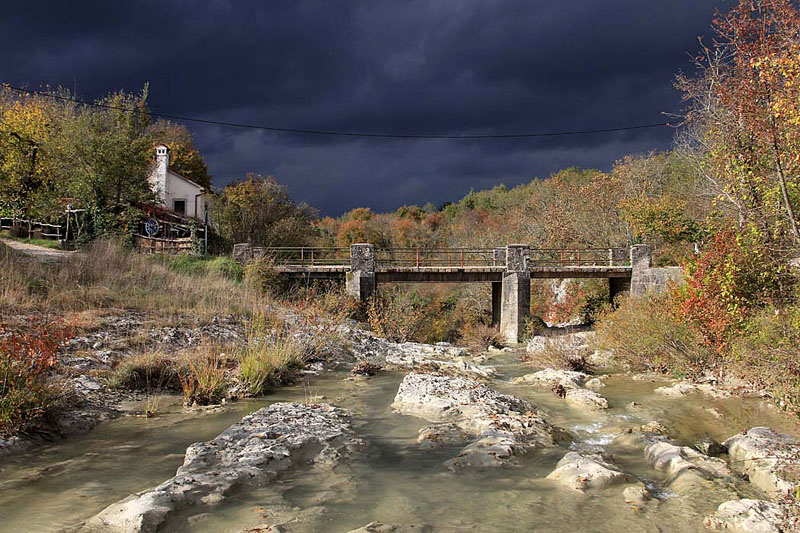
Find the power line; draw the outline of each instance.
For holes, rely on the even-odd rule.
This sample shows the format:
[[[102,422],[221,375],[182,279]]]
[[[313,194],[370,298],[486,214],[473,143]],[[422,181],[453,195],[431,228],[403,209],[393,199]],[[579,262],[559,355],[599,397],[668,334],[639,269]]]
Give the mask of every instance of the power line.
[[[379,133],[291,128],[248,124],[220,121],[152,112],[146,112],[150,116],[173,120],[205,124],[284,133],[367,138],[407,139],[429,140],[434,139],[444,139],[463,140],[533,138],[538,138],[577,135],[619,132],[669,126],[673,125],[668,122],[663,122],[620,127],[546,132],[499,134],[452,135],[440,134],[403,134]],[[138,110],[87,101],[41,91],[4,84],[3,87],[22,93],[41,96],[98,108],[145,113]]]

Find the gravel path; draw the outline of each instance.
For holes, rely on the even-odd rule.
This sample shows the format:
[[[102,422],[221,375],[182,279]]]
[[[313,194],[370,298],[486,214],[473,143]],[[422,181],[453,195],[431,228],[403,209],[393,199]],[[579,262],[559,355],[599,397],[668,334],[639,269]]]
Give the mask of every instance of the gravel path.
[[[24,254],[39,262],[50,263],[56,262],[76,252],[73,251],[53,249],[41,246],[8,239],[0,239],[3,244],[14,250]]]

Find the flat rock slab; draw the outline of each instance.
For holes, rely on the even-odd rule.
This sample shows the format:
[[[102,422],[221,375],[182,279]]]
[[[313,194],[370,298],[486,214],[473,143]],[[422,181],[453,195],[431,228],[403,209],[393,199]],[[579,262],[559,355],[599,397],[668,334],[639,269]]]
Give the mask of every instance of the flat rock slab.
[[[154,488],[131,496],[110,506],[86,522],[85,528],[89,530],[120,532],[154,532],[174,513],[187,507],[212,506],[222,501],[234,490],[241,487],[263,485],[274,479],[282,472],[298,464],[318,463],[334,465],[343,457],[362,447],[364,443],[354,435],[346,411],[327,404],[313,405],[294,403],[277,403],[247,416],[210,441],[192,444],[187,450],[184,462],[174,477]]]
[[[513,379],[513,383],[529,383],[541,386],[547,386],[560,385],[566,388],[578,388],[591,377],[589,375],[581,372],[548,368],[534,373],[524,375]]]
[[[714,530],[726,531],[734,533],[782,533],[783,511],[780,505],[762,500],[743,499],[728,501],[720,504],[716,512],[704,520],[707,528]]]
[[[637,482],[635,477],[620,471],[597,454],[580,454],[576,452],[569,452],[559,461],[555,470],[548,475],[547,479],[554,481],[563,486],[580,492],[584,492],[590,489],[597,489],[616,484]]]
[[[536,447],[554,447],[570,438],[567,432],[546,422],[529,402],[509,395],[502,394],[477,381],[464,378],[415,373],[409,373],[401,383],[392,406],[395,411],[439,423],[450,423],[476,439],[473,443],[461,450],[460,454],[445,464],[449,469],[456,471],[469,467],[491,467],[513,464],[515,456],[525,453]]]
[[[795,466],[800,462],[800,441],[792,436],[779,433],[768,427],[754,427],[742,433],[735,435],[723,443],[727,450],[732,465],[735,469],[748,475],[750,482],[762,490],[771,498],[779,498],[789,493],[793,489],[793,484],[785,479],[784,469]]]

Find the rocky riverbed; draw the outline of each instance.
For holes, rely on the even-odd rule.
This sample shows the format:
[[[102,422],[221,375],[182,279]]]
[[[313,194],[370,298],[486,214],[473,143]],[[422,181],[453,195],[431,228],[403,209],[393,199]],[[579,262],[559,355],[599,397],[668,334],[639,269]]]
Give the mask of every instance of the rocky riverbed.
[[[686,384],[655,375],[629,373],[596,365],[596,375],[538,367],[512,352],[472,354],[448,345],[394,344],[347,325],[348,351],[307,376],[307,380],[262,399],[237,402],[216,408],[187,410],[167,397],[160,416],[150,419],[124,416],[101,424],[89,433],[4,458],[0,464],[0,521],[12,531],[104,530],[115,531],[562,531],[566,529],[592,531],[783,531],[786,517],[782,498],[793,482],[790,472],[800,454],[797,423],[763,401],[714,384]],[[349,367],[364,362],[382,370],[372,377],[349,375]],[[582,351],[586,334],[569,341]]]

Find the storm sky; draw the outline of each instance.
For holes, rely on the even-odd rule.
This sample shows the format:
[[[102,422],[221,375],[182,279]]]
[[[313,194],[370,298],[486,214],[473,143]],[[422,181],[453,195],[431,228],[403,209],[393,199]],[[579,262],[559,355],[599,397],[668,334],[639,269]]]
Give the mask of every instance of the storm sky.
[[[80,97],[92,100],[116,90],[137,91],[149,83],[151,111],[220,121],[293,128],[404,134],[498,134],[610,128],[665,121],[663,113],[681,110],[680,94],[673,88],[674,77],[680,70],[691,70],[691,57],[698,49],[697,36],[709,37],[709,25],[715,9],[725,10],[731,2],[716,0],[281,0],[64,2],[43,0],[4,3],[0,20],[0,81],[32,88],[61,85],[75,90]],[[273,176],[290,187],[292,195],[332,215],[363,205],[382,212],[406,204],[455,201],[470,190],[522,183],[571,165],[607,170],[624,154],[670,148],[673,130],[662,128],[613,133],[517,140],[406,140],[343,138],[278,133],[187,123],[218,187],[252,172]]]

